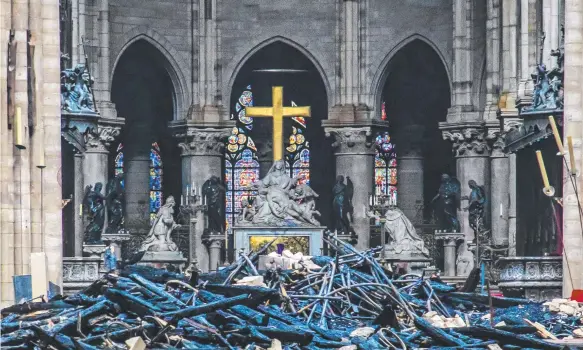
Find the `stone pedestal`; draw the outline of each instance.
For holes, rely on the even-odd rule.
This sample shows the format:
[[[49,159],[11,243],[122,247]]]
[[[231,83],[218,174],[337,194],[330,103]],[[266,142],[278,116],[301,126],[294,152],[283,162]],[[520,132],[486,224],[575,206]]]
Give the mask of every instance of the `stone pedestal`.
[[[373,194],[374,149],[372,140],[374,131],[372,125],[354,125],[350,127],[329,127],[325,124],[325,131],[327,136],[333,136],[335,140],[332,145],[335,149],[336,165],[336,176],[341,175],[352,178],[354,186],[353,207],[354,207],[352,227],[357,235],[356,249],[361,250],[369,249],[370,243],[370,220],[366,213],[369,203],[369,195]]]
[[[224,241],[224,237],[214,236],[207,239],[209,252],[209,271],[216,271],[221,265],[221,251]]]
[[[458,242],[464,242],[465,237],[464,233],[457,233],[435,232],[435,241],[442,240],[444,243],[444,274],[451,277],[456,276],[456,256],[457,246]]]
[[[509,158],[504,152],[504,140],[499,130],[492,133],[493,145],[490,159],[491,161],[491,188],[489,201],[491,205],[491,212],[490,223],[492,244],[496,246],[508,246],[509,242],[508,231],[508,215],[510,203],[509,187],[510,165]]]
[[[410,274],[423,275],[423,271],[431,265],[431,259],[426,257],[421,254],[415,255],[404,254],[396,253],[394,250],[386,248],[384,255],[384,260],[392,264],[401,264],[405,265],[406,273]]]
[[[83,252],[88,256],[94,258],[98,258],[102,259],[106,246],[105,244],[84,244],[83,247]]]
[[[102,234],[102,240],[108,245],[112,246],[114,249],[114,253],[118,261],[121,261],[122,255],[122,246],[123,242],[129,241],[131,239],[131,235],[125,232],[110,234]]]
[[[182,271],[186,267],[187,259],[178,251],[165,251],[157,252],[149,251],[144,254],[142,259],[138,263],[138,265],[142,265],[151,266],[160,269],[165,269],[168,265],[172,265],[178,268]]]
[[[102,261],[101,257],[63,257],[63,291],[64,295],[70,295],[82,290],[101,277],[100,268]]]

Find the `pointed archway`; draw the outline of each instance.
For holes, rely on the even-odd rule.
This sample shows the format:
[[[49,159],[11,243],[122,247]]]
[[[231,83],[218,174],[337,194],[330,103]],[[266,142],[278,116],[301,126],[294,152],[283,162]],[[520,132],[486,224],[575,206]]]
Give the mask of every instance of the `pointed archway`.
[[[233,223],[234,217],[240,209],[241,199],[252,194],[242,189],[246,183],[264,176],[272,162],[271,144],[272,120],[265,118],[247,118],[244,113],[244,107],[252,104],[256,106],[271,106],[272,86],[284,86],[284,105],[292,105],[311,106],[311,118],[286,118],[284,125],[285,157],[291,176],[303,175],[306,182],[320,194],[316,204],[322,215],[321,220],[322,224],[328,224],[331,202],[331,190],[334,174],[334,165],[330,143],[325,136],[321,121],[327,119],[328,105],[327,89],[320,70],[311,58],[295,46],[283,40],[272,40],[254,49],[252,54],[241,64],[232,82],[230,104],[231,119],[237,121],[237,126],[227,145],[225,168],[227,187],[227,199],[226,210],[228,224]]]
[[[180,159],[176,144],[168,129],[168,122],[176,118],[176,91],[169,69],[170,65],[166,58],[152,43],[142,39],[135,41],[129,45],[118,59],[112,80],[112,100],[115,104],[119,116],[125,118],[125,124],[120,143],[111,153],[110,169],[112,174],[123,173],[126,196],[126,228],[140,232],[148,228],[152,217],[166,198],[171,195],[177,198],[181,192]]]
[[[377,140],[377,151],[375,177],[376,191],[390,194],[393,200],[415,224],[420,224],[429,219],[431,215],[431,199],[437,193],[440,182],[440,175],[444,173],[455,175],[455,164],[450,145],[444,140],[438,127],[438,123],[446,120],[447,112],[450,105],[450,84],[446,68],[438,52],[427,41],[417,38],[413,38],[398,49],[389,59],[382,74],[381,84],[377,92],[377,102],[381,111],[381,117],[389,122],[390,128],[388,135],[381,135]]]

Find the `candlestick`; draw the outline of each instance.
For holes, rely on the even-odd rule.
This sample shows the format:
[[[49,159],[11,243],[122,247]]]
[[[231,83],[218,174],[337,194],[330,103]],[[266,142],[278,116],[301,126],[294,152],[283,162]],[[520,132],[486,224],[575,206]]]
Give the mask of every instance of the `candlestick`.
[[[544,162],[541,151],[537,149],[536,154],[537,158],[539,166],[539,167],[543,181],[544,188],[546,189],[550,187],[550,185]]]
[[[572,175],[575,176],[577,172],[577,170],[574,153],[572,137],[568,135],[567,139],[569,156],[570,158],[570,164],[571,168],[570,170]]]
[[[192,195],[194,196],[198,193],[196,193],[196,188],[194,182],[192,182],[191,187],[192,193],[193,191]]]
[[[561,139],[555,120],[553,116],[548,117],[552,130],[559,152],[560,155],[564,155],[564,148]]]

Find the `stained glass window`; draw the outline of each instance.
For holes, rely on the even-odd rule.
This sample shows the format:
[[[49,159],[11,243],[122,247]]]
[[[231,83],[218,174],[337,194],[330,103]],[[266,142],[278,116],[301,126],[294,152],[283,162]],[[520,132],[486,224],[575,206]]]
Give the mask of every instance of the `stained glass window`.
[[[255,192],[250,190],[249,186],[259,179],[259,165],[256,154],[257,149],[253,140],[250,134],[253,127],[253,119],[245,115],[245,106],[253,106],[253,97],[250,84],[242,93],[235,104],[235,114],[231,115],[231,119],[236,120],[236,125],[233,129],[227,141],[225,165],[225,182],[227,186],[226,195],[226,227],[228,231],[235,222],[237,216],[241,211],[241,207],[243,199],[251,199],[255,196]]]
[[[236,121],[236,125],[233,129],[227,141],[225,167],[225,181],[227,185],[226,198],[226,226],[228,230],[234,224],[237,216],[241,211],[242,201],[249,198],[253,199],[256,193],[250,190],[249,186],[259,179],[259,165],[256,154],[257,150],[254,142],[251,136],[253,128],[253,118],[245,116],[245,106],[253,106],[253,96],[250,84],[241,94],[234,106],[234,112],[230,118]],[[293,127],[287,143],[285,159],[291,178],[299,175],[300,183],[309,183],[309,167],[310,155],[309,144],[305,137],[306,122],[303,117],[293,117]],[[293,101],[291,106],[297,106]]]
[[[149,187],[149,197],[150,195],[149,206],[150,220],[151,224],[155,220],[156,214],[162,203],[162,186],[163,176],[162,163],[159,146],[155,141],[152,145],[150,153]],[[117,152],[114,163],[115,167],[114,172],[116,176],[124,173],[124,161],[123,144],[120,143],[117,149]],[[121,186],[124,186],[123,181]]]
[[[288,146],[286,148],[286,154],[285,156],[288,169],[292,178],[299,176],[299,183],[304,183],[309,185],[310,181],[310,169],[309,171],[310,154],[309,143],[306,139],[304,134],[306,127],[306,123],[304,117],[293,117],[294,124],[292,127],[292,132],[289,138]],[[293,101],[291,106],[297,106]]]
[[[396,205],[397,203],[397,162],[395,146],[391,141],[391,138],[387,131],[376,136],[375,145],[375,195],[389,195],[389,204]],[[386,120],[386,115],[385,104],[383,101],[382,108],[382,116],[383,120]]]

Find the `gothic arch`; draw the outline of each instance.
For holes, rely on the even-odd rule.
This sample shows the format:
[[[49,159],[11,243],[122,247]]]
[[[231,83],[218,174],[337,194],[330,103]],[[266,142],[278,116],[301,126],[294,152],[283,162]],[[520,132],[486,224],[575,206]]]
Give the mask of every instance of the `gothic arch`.
[[[175,110],[173,119],[176,120],[185,118],[190,104],[189,99],[190,94],[187,81],[180,67],[188,67],[186,61],[167,39],[153,30],[145,26],[138,26],[123,34],[120,41],[124,43],[119,50],[110,73],[110,92],[112,87],[114,75],[119,61],[125,52],[127,48],[136,42],[142,40],[148,43],[160,53],[164,58],[164,66],[170,77],[174,88]]]
[[[232,91],[237,77],[247,61],[257,53],[261,51],[264,48],[274,43],[279,42],[283,43],[297,50],[312,62],[312,63],[318,72],[325,88],[328,99],[328,103],[330,104],[332,100],[331,88],[326,74],[322,66],[312,54],[302,45],[288,38],[281,36],[274,36],[260,43],[247,52],[239,61],[233,70],[229,79],[227,92],[228,94],[227,98],[224,100],[226,104],[226,108],[229,108],[229,104],[231,100]]]
[[[377,67],[375,71],[370,88],[370,95],[373,99],[373,109],[375,113],[372,118],[380,118],[380,111],[378,107],[381,103],[381,97],[383,89],[389,74],[390,73],[389,64],[398,52],[413,42],[420,41],[429,46],[436,54],[439,58],[447,75],[448,83],[451,96],[452,88],[452,81],[451,76],[447,62],[444,56],[437,46],[429,39],[422,35],[418,34],[414,34],[404,39],[392,48]]]

